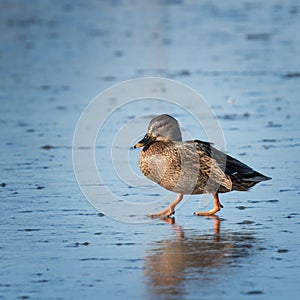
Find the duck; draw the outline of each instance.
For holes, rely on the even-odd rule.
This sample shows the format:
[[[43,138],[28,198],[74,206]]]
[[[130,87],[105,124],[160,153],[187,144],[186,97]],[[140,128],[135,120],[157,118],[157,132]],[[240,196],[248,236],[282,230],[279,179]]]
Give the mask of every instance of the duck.
[[[201,216],[213,216],[224,207],[219,201],[219,194],[234,191],[246,191],[258,183],[264,181],[272,179],[260,173],[242,162],[215,148],[211,142],[196,140],[192,140],[182,141],[182,135],[178,121],[173,117],[167,114],[161,114],[153,118],[149,123],[147,132],[142,139],[135,144],[133,148],[142,148],[138,160],[139,167],[144,176],[170,191],[177,193],[177,197],[167,208],[162,211],[147,215],[153,218],[170,218],[175,212],[175,208],[182,200],[184,195],[205,194],[213,194],[214,206],[211,210],[203,212],[198,210],[193,214]]]

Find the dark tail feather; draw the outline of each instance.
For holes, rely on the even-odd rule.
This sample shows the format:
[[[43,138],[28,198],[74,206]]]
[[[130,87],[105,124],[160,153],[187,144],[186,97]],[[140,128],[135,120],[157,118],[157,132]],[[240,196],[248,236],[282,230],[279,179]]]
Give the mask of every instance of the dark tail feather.
[[[258,172],[253,170],[253,172],[244,174],[239,174],[242,180],[247,181],[253,182],[257,183],[263,181],[271,180],[273,178],[264,175]]]
[[[232,190],[245,191],[249,189],[258,183],[263,181],[270,180],[271,178],[260,173],[256,171],[252,170],[252,172],[246,173],[240,173],[232,174],[230,177],[233,183]]]
[[[270,180],[271,178],[260,173],[254,170],[250,167],[236,159],[233,158],[229,156],[227,156],[226,166],[226,170],[227,176],[228,174],[231,179],[233,184],[232,189],[235,190],[245,191],[252,187],[258,183],[263,181]]]

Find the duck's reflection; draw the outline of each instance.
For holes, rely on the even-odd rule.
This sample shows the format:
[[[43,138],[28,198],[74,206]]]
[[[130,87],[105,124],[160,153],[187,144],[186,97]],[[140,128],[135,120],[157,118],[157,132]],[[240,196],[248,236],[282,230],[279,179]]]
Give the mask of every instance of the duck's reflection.
[[[207,288],[208,283],[214,284],[218,274],[222,273],[222,269],[236,266],[239,262],[240,258],[251,254],[250,250],[255,243],[255,239],[250,233],[220,232],[220,220],[217,216],[213,220],[214,226],[212,233],[202,234],[187,231],[183,232],[182,228],[176,224],[171,225],[176,229],[177,237],[173,237],[169,239],[156,242],[149,251],[145,259],[145,270],[146,284],[150,289],[150,293],[154,296],[164,295],[163,299],[169,296],[173,298],[178,299],[186,292],[184,287],[188,283],[196,282],[198,291],[202,288]]]

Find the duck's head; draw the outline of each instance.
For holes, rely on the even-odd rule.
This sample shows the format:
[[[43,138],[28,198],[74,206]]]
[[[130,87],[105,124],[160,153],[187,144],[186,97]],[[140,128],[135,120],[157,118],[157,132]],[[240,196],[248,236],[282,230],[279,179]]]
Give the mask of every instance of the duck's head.
[[[142,140],[141,140],[133,147],[136,148],[143,147],[154,141],[182,141],[181,131],[180,130],[179,125],[176,119],[167,114],[163,114],[155,117],[151,120],[149,124],[147,133],[145,135]]]

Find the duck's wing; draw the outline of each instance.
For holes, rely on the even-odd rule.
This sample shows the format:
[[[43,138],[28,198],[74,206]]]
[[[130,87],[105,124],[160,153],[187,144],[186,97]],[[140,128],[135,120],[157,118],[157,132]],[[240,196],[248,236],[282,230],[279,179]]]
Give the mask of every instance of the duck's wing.
[[[214,153],[213,148],[209,142],[205,142],[198,140],[191,141],[181,142],[183,149],[182,153],[185,161],[189,161],[191,170],[196,173],[197,172],[210,180],[212,185],[216,183],[224,187],[229,190],[233,189],[232,188],[232,182],[229,176],[225,174],[226,155],[219,150],[218,153]]]
[[[260,173],[256,171],[247,165],[236,159],[220,151],[213,147],[210,143],[199,141],[197,141],[199,145],[207,155],[213,158],[221,169],[224,171],[225,175],[231,179],[232,185],[232,190],[246,190],[258,183],[262,181],[270,180],[271,178]]]
[[[237,176],[243,180],[246,181],[259,182],[267,180],[270,180],[271,178],[260,173],[254,170],[250,167],[236,159],[228,155],[227,156],[226,164],[226,168],[225,172],[231,176],[233,176],[231,177]]]

